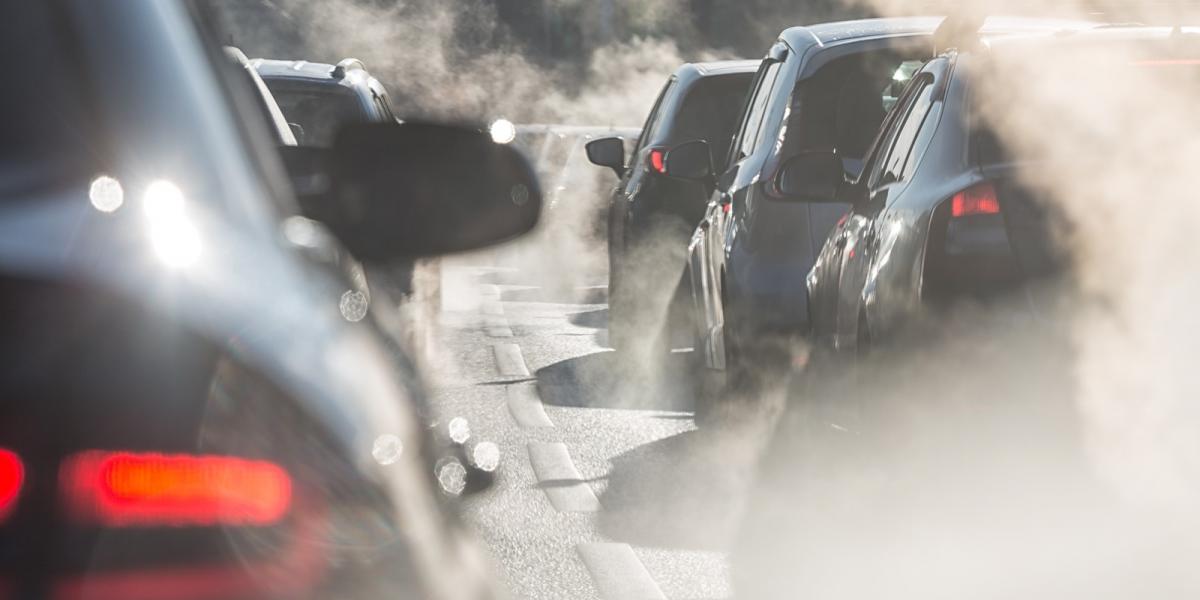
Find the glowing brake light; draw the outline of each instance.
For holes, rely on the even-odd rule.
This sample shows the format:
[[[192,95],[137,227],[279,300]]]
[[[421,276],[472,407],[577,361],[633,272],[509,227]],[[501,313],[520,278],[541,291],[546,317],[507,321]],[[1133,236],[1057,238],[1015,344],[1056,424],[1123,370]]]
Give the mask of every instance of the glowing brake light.
[[[651,168],[655,171],[661,174],[666,174],[665,161],[665,151],[661,149],[651,149],[648,159]]]
[[[0,449],[0,523],[6,519],[14,507],[24,482],[24,468],[20,459],[14,452],[4,449]]]
[[[62,466],[60,480],[67,507],[73,517],[83,522],[107,526],[170,526],[269,525],[281,520],[289,510],[292,498],[292,479],[280,466],[267,462],[220,456],[200,456],[118,452],[88,451],[70,457]]]
[[[982,182],[954,195],[951,201],[951,211],[954,218],[977,215],[1000,214],[1000,206],[994,186],[989,182]]]

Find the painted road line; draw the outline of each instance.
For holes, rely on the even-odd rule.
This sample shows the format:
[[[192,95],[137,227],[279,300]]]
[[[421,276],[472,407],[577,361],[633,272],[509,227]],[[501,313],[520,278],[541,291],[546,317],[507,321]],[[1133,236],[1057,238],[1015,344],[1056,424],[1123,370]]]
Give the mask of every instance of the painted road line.
[[[573,464],[565,444],[555,443],[531,442],[528,446],[530,460],[539,484],[554,507],[561,512],[597,512],[600,508],[599,500]]]
[[[487,335],[491,337],[502,338],[509,338],[514,336],[512,329],[509,326],[506,317],[495,315],[484,315],[484,328]]]
[[[577,551],[591,575],[594,583],[601,596],[607,600],[665,600],[665,596],[629,545],[621,543],[582,543],[577,546]]]
[[[512,343],[499,343],[493,345],[493,351],[497,369],[500,375],[504,377],[521,377],[526,378],[530,376],[530,372],[527,367],[524,360],[519,345]]]
[[[493,316],[503,316],[504,312],[502,304],[498,301],[485,300],[482,304],[481,311],[484,315]]]
[[[515,384],[506,386],[507,404],[510,412],[520,427],[525,428],[536,428],[553,427],[534,384]]]

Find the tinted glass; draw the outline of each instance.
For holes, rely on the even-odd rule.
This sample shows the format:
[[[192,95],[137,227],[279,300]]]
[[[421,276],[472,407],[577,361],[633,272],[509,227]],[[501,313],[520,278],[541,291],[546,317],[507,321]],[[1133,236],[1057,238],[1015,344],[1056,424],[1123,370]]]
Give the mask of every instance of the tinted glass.
[[[327,147],[331,145],[338,130],[346,123],[371,120],[371,116],[353,91],[341,86],[306,86],[276,81],[266,82],[289,123],[297,124],[303,129],[303,137],[299,141],[301,145]]]
[[[901,177],[905,161],[908,157],[923,123],[932,105],[932,94],[933,88],[931,79],[924,79],[918,84],[921,86],[907,112],[906,116],[901,121],[890,152],[885,160],[885,164],[882,176],[886,179],[897,180]]]
[[[746,73],[734,75],[706,78],[694,85],[685,98],[669,135],[671,144],[700,139],[709,142],[715,164],[724,164],[739,112],[744,105],[753,74]]]
[[[661,129],[664,118],[661,109],[665,100],[676,86],[676,80],[672,77],[661,91],[647,120],[643,127],[642,134],[639,140],[635,155],[644,149],[649,140],[655,139]]]
[[[743,127],[740,140],[739,151],[741,157],[749,156],[754,152],[761,134],[764,114],[782,63],[773,62],[766,66],[760,78],[749,107],[749,111]]]

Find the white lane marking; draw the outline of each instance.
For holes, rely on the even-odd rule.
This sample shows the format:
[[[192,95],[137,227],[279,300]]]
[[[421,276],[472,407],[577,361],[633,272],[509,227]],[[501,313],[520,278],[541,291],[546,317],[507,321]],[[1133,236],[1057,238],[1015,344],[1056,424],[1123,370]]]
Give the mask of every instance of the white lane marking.
[[[577,546],[577,551],[591,575],[594,583],[601,596],[607,600],[665,600],[665,596],[629,545],[621,543],[582,543]]]
[[[512,329],[509,326],[507,319],[503,316],[491,315],[485,315],[484,322],[484,329],[488,336],[499,338],[506,338],[514,336]]]
[[[484,315],[495,316],[503,316],[504,312],[502,304],[498,301],[491,301],[485,300],[482,305],[481,310]]]
[[[528,446],[531,463],[538,481],[550,502],[559,512],[597,512],[600,508],[599,500],[573,464],[565,444],[555,443],[531,442]]]
[[[500,375],[504,377],[530,377],[530,372],[526,365],[519,346],[513,343],[499,343],[493,345],[493,351],[497,369]]]
[[[520,427],[525,428],[554,427],[550,420],[538,395],[535,384],[517,384],[506,386],[507,404],[510,412]]]

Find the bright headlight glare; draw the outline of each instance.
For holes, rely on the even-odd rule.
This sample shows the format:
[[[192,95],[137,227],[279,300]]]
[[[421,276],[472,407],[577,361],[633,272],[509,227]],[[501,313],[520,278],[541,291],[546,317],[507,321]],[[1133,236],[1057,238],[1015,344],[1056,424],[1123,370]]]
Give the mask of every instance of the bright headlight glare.
[[[148,185],[143,198],[143,209],[147,220],[149,237],[156,254],[167,265],[173,267],[186,267],[196,262],[200,256],[201,248],[200,236],[194,225],[187,215],[184,193],[172,182],[164,180],[157,180]]]
[[[489,132],[494,142],[501,144],[508,144],[515,140],[516,134],[516,129],[514,124],[506,119],[501,118],[494,121],[489,128]]]

